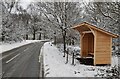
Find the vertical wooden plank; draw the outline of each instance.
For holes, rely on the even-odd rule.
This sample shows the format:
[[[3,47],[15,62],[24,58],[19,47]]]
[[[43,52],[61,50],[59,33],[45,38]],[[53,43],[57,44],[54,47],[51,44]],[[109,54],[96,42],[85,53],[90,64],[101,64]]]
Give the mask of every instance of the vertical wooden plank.
[[[83,56],[83,40],[84,34],[80,33],[81,37],[80,38],[80,45],[81,49],[80,52],[82,58]]]
[[[97,40],[97,31],[94,30],[94,65],[96,65],[96,52]]]
[[[83,38],[82,44],[83,42],[82,46],[83,44],[83,54],[85,58],[88,54],[88,34],[85,34]]]
[[[88,53],[94,53],[94,37],[93,33],[90,33],[88,37],[88,44],[89,42],[88,47]]]
[[[110,64],[111,64],[112,52],[112,36],[110,39]]]
[[[82,42],[82,36],[84,35],[81,35],[80,40],[80,46],[81,48],[80,53],[81,57],[83,57],[83,53],[82,55],[83,51]]]

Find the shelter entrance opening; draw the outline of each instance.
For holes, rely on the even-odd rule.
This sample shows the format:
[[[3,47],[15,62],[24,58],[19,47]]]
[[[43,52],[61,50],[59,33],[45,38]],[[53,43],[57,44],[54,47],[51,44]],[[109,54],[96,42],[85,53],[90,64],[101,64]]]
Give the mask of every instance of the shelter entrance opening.
[[[82,48],[81,53],[81,57],[94,57],[94,37],[93,33],[86,33],[81,40],[81,44],[82,42],[81,46]]]

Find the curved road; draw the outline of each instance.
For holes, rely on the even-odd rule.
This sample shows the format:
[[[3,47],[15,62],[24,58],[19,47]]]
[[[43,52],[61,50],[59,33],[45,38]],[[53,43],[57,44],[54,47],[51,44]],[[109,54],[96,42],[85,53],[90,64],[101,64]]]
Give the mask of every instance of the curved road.
[[[45,42],[35,42],[37,43],[32,43],[27,45],[21,46],[23,47],[16,48],[7,52],[4,52],[2,55],[2,59],[3,57],[2,62],[2,78],[8,79],[12,77],[16,77],[20,78],[25,77],[33,77],[38,78],[40,74],[43,74],[41,73],[40,72],[40,67],[39,58],[40,50],[44,43]]]

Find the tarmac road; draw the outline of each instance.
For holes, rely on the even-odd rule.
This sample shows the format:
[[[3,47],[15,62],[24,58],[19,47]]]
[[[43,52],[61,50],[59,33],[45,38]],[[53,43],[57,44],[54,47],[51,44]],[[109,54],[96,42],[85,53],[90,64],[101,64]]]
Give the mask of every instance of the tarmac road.
[[[23,47],[16,48],[7,52],[4,52],[2,55],[2,78],[9,79],[11,77],[16,77],[20,78],[25,77],[37,77],[35,78],[39,77],[40,74],[43,74],[41,73],[40,72],[40,67],[39,58],[40,50],[44,43],[45,42],[35,42],[37,43],[32,43],[27,45],[21,46]]]

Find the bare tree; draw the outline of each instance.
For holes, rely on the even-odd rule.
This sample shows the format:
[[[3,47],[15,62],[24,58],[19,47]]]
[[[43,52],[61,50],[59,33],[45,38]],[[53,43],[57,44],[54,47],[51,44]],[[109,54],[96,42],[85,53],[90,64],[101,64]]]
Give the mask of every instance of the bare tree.
[[[38,10],[39,9],[42,13],[44,17],[44,20],[48,22],[50,22],[48,23],[53,26],[51,28],[53,27],[56,32],[57,35],[58,31],[57,33],[58,30],[61,34],[63,39],[64,49],[64,55],[65,57],[66,47],[66,36],[70,29],[69,28],[74,25],[74,24],[76,20],[76,19],[80,18],[80,9],[78,9],[78,4],[80,3],[68,2],[60,2],[48,3],[44,3],[41,2],[37,3]]]

